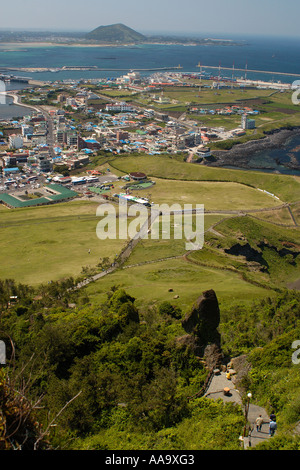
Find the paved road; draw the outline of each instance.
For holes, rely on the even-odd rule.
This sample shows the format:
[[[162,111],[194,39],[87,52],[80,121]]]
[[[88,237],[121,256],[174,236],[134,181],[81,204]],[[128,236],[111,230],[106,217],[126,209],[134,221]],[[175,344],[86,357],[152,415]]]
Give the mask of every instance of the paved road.
[[[265,409],[256,405],[250,403],[248,415],[248,426],[253,429],[250,436],[244,438],[244,448],[253,447],[269,438],[269,417]],[[205,394],[206,397],[213,399],[217,399],[221,398],[224,402],[233,402],[241,405],[244,411],[244,406],[239,391],[235,387],[234,383],[226,378],[226,372],[222,372],[218,375],[214,375],[209,387]],[[261,414],[264,420],[261,432],[256,431],[255,420]],[[230,391],[228,396],[224,395],[223,391],[225,387],[229,387]]]
[[[250,437],[244,438],[244,444],[245,448],[250,447],[248,446],[255,447],[259,443],[264,441],[270,438],[269,433],[269,417],[265,409],[256,405],[250,403],[248,415],[248,421],[250,426],[253,430]],[[260,432],[256,431],[255,420],[260,414],[264,420],[261,431]]]
[[[222,372],[218,375],[214,375],[209,387],[205,394],[208,398],[217,399],[222,398],[224,402],[234,402],[242,405],[242,400],[238,390],[235,387],[232,381],[227,379],[225,372]],[[225,387],[229,387],[231,393],[227,396],[224,395],[223,391]]]

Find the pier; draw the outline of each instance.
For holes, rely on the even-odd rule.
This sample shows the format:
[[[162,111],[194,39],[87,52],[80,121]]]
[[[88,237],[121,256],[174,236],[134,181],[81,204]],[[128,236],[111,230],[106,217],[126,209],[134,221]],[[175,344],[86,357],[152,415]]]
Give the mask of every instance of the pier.
[[[137,71],[162,71],[175,70],[182,69],[182,66],[179,65],[172,67],[142,68],[100,68],[96,66],[65,66],[58,68],[54,67],[48,68],[42,68],[12,67],[14,68],[2,67],[0,68],[0,72],[3,71],[7,72],[12,71],[26,72],[33,73],[50,72],[54,73],[68,71],[120,71],[124,72]],[[15,77],[13,78],[23,81],[27,81],[31,79],[27,77]],[[5,76],[0,74],[0,80],[2,75],[4,77],[7,79],[13,79],[9,76]]]
[[[202,64],[198,64],[197,67],[201,67],[203,69],[212,69],[216,70],[237,71],[243,72],[246,74],[249,72],[253,73],[266,74],[274,75],[289,76],[300,77],[300,74],[291,73],[274,71],[258,70],[251,69],[245,68],[228,67],[216,66],[207,66]]]
[[[24,77],[12,75],[8,75],[0,74],[0,80],[6,82],[17,82],[28,83],[30,79],[29,77]]]

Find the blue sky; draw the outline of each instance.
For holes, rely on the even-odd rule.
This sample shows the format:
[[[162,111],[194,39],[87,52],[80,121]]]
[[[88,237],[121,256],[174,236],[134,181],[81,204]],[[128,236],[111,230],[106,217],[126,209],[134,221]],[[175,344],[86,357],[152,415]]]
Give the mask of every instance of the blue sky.
[[[0,16],[0,29],[16,28],[21,29],[76,30],[89,31],[101,25],[117,23],[123,23],[142,33],[159,32],[196,33],[201,36],[210,33],[227,37],[238,35],[300,36],[299,26],[300,8],[300,0],[154,0],[15,0],[11,2],[6,1],[1,5]]]

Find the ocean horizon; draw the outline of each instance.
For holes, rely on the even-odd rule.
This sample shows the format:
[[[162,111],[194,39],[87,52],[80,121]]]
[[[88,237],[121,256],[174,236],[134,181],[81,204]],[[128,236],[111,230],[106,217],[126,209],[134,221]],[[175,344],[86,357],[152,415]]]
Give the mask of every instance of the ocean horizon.
[[[2,67],[19,67],[36,68],[40,67],[53,69],[65,66],[95,66],[99,68],[110,69],[106,71],[60,71],[55,73],[51,72],[17,72],[21,76],[28,76],[33,79],[45,81],[115,78],[132,69],[154,69],[164,67],[174,67],[181,66],[180,72],[199,72],[198,64],[209,66],[262,70],[269,72],[279,72],[286,74],[300,74],[300,39],[296,38],[256,37],[236,37],[231,38],[236,41],[244,41],[244,45],[200,45],[164,44],[146,44],[122,46],[101,46],[97,47],[81,46],[69,46],[50,44],[18,44],[0,43],[0,63]],[[276,81],[291,83],[298,77],[268,73],[254,73],[248,72],[246,77],[253,80]],[[239,79],[245,73],[235,71],[234,76]],[[232,76],[232,71],[223,71],[223,75],[228,75]],[[154,72],[145,70],[142,74],[148,75]]]

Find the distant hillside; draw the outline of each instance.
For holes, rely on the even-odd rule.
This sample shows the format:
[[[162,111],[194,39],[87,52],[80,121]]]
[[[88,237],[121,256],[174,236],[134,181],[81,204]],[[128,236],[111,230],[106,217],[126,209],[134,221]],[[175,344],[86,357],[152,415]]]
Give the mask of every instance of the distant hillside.
[[[146,40],[145,36],[122,24],[113,24],[115,25],[100,26],[86,35],[86,39],[93,40],[106,43],[134,43],[141,42]]]

